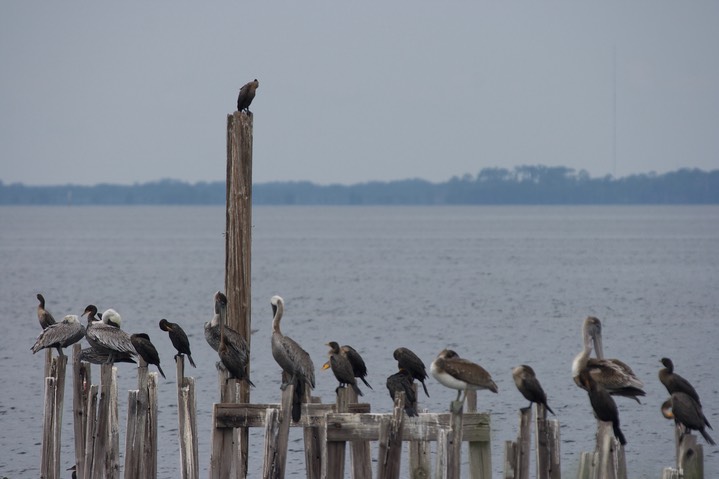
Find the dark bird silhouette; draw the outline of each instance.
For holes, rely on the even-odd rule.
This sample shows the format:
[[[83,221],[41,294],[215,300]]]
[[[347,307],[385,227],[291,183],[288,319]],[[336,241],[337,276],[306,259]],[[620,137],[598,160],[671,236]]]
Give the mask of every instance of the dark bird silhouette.
[[[617,359],[605,359],[603,355],[601,320],[591,316],[585,319],[582,329],[584,348],[574,359],[572,365],[572,373],[574,381],[579,387],[583,387],[578,375],[582,370],[588,369],[595,382],[599,383],[612,395],[627,397],[631,398],[640,403],[639,396],[645,396],[646,394],[643,389],[644,385],[627,364]],[[590,358],[593,343],[597,358]]]
[[[516,386],[519,391],[526,399],[530,401],[530,408],[532,403],[542,404],[546,409],[554,415],[555,414],[552,409],[548,406],[546,395],[540,383],[536,377],[534,370],[529,365],[520,365],[512,369],[512,375]]]
[[[170,322],[166,319],[161,319],[159,323],[160,329],[168,332],[171,341],[178,353],[175,358],[183,354],[187,355],[189,361],[192,366],[196,367],[191,355],[189,340],[185,332],[178,324]]]
[[[666,357],[661,359],[661,362],[664,366],[664,368],[660,369],[658,375],[660,381],[666,388],[670,395],[676,392],[682,392],[692,397],[701,407],[701,401],[697,392],[690,382],[680,375],[674,372],[674,366],[672,360]]]
[[[440,383],[447,387],[458,391],[456,400],[459,401],[461,392],[466,391],[461,402],[465,402],[467,390],[474,390],[487,389],[497,394],[498,389],[490,374],[480,365],[460,357],[454,350],[444,349],[431,364],[431,373]]]
[[[101,321],[102,317],[101,313],[98,312],[98,308],[95,305],[91,304],[87,306],[86,307],[82,315],[83,316],[87,315],[88,319],[88,320],[97,321]]]
[[[386,381],[386,386],[392,399],[395,400],[396,396],[399,392],[404,392],[405,394],[404,410],[409,417],[413,417],[418,416],[417,408],[417,402],[416,393],[413,387],[413,375],[408,371],[401,368],[398,372],[389,376]]]
[[[329,364],[334,375],[339,382],[339,387],[335,389],[337,393],[340,388],[350,385],[358,396],[363,396],[362,392],[357,385],[352,365],[348,357],[340,352],[340,348],[337,342],[332,341],[326,344],[330,347],[329,356]]]
[[[41,332],[31,350],[34,354],[40,350],[46,348],[56,348],[60,356],[65,356],[62,349],[79,341],[85,336],[85,327],[81,324],[77,315],[68,315],[59,323],[51,324]]]
[[[671,396],[672,414],[677,424],[682,424],[688,431],[693,430],[699,431],[707,442],[712,445],[716,444],[706,431],[705,426],[709,424],[703,413],[701,405],[693,398],[689,394],[682,392],[674,392]]]
[[[579,379],[584,389],[586,389],[595,415],[600,421],[611,422],[615,436],[622,445],[628,444],[620,428],[620,423],[617,406],[614,400],[607,390],[600,384],[595,381],[588,369],[585,369],[580,372]]]
[[[41,326],[44,329],[53,324],[56,324],[56,321],[50,312],[45,309],[45,299],[42,294],[38,293],[36,296],[39,302],[37,309],[37,316]]]
[[[237,334],[237,336],[231,336],[227,333],[232,330],[225,326],[227,314],[227,299],[225,295],[219,291],[214,295],[215,303],[215,314],[219,328],[219,334],[217,350],[219,356],[222,363],[230,374],[230,378],[234,378],[238,380],[246,380],[250,385],[255,386],[249,378],[248,370],[248,353],[246,341]]]
[[[148,334],[144,333],[131,334],[131,341],[140,357],[148,364],[155,365],[164,379],[166,377],[160,365],[159,355],[155,347],[151,341]]]
[[[239,92],[237,103],[237,110],[240,111],[246,110],[250,114],[249,107],[255,97],[257,88],[259,87],[259,83],[257,79],[252,80],[254,81],[249,82],[242,86]]]
[[[428,378],[425,365],[423,362],[414,352],[407,348],[403,347],[398,347],[393,353],[394,360],[397,360],[399,369],[403,369],[410,373],[413,378],[417,380],[422,384],[425,394],[429,397],[428,391],[424,381]]]
[[[339,348],[340,354],[348,360],[351,366],[355,378],[361,379],[365,385],[371,389],[373,389],[371,385],[366,381],[367,371],[366,365],[360,354],[351,346],[347,345],[344,345]],[[322,369],[326,369],[330,368],[330,363],[328,360],[322,367]]]
[[[89,344],[100,353],[108,357],[108,363],[114,363],[117,356],[124,356],[125,354],[136,355],[137,353],[132,343],[129,335],[120,328],[121,318],[119,314],[113,309],[108,309],[102,314],[103,320],[97,321],[88,316],[88,322],[85,332],[85,336]]]
[[[282,318],[284,309],[284,300],[278,295],[271,297],[271,303],[274,317],[272,325],[273,331],[271,340],[272,352],[273,357],[286,375],[286,380],[281,384],[282,391],[290,384],[294,385],[292,416],[294,422],[300,421],[301,415],[301,406],[305,385],[314,390],[315,385],[314,366],[310,356],[303,348],[290,337],[283,335],[280,329],[280,322]]]

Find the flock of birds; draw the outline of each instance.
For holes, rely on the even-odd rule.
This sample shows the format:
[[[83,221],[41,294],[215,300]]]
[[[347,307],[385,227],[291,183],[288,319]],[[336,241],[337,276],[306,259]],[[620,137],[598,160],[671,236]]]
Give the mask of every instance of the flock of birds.
[[[77,315],[67,315],[59,324],[45,308],[45,298],[38,293],[37,315],[43,330],[31,349],[35,353],[45,348],[55,348],[62,357],[64,348],[86,338],[91,347],[81,350],[80,359],[96,364],[131,362],[138,356],[149,364],[155,365],[163,376],[158,353],[147,334],[139,333],[130,335],[121,329],[121,317],[114,309],[108,309],[100,315],[95,305],[88,305],[82,315],[87,315],[87,327],[82,325]],[[591,316],[585,319],[582,329],[583,348],[572,362],[572,376],[577,386],[585,390],[596,418],[612,424],[615,436],[623,446],[627,441],[621,430],[618,409],[613,396],[628,397],[640,402],[639,398],[646,395],[641,381],[627,364],[617,359],[604,359],[602,340],[602,327],[599,319]],[[273,314],[271,344],[272,356],[283,371],[281,390],[293,384],[292,418],[294,422],[300,421],[304,392],[315,388],[314,364],[309,354],[292,338],[282,333],[280,325],[284,312],[284,300],[279,296],[272,296],[271,303]],[[705,429],[712,428],[703,412],[701,400],[691,383],[675,372],[671,359],[662,358],[663,367],[657,376],[670,395],[660,409],[665,418],[671,419],[686,432],[697,430],[711,446],[716,444]],[[205,339],[218,354],[221,364],[228,373],[228,377],[254,386],[249,376],[249,346],[242,335],[225,324],[227,319],[227,297],[219,291],[214,296],[214,316],[204,326]],[[453,350],[443,349],[431,363],[429,372],[443,386],[457,391],[456,406],[461,408],[469,391],[488,390],[498,394],[498,389],[489,372],[477,363],[461,357]],[[416,391],[413,384],[416,379],[421,383],[425,394],[430,397],[425,380],[429,377],[424,363],[410,348],[398,347],[393,354],[399,370],[386,379],[386,386],[392,399],[401,392],[405,395],[405,412],[410,417],[418,415]],[[350,386],[359,397],[363,394],[357,382],[358,378],[369,388],[366,365],[360,354],[353,347],[332,341],[327,343],[329,360],[321,367],[332,371],[339,384],[337,389]],[[547,412],[554,413],[547,403],[547,397],[533,369],[526,364],[513,368],[512,375],[517,389],[531,403],[542,404]],[[186,355],[194,368],[188,337],[179,325],[162,318],[158,328],[167,332],[178,355]],[[590,357],[593,349],[596,357]]]

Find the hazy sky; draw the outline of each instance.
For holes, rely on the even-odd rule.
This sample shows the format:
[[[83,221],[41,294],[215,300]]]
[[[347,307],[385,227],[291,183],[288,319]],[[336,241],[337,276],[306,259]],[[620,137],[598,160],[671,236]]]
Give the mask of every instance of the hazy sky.
[[[649,1],[553,2],[242,2],[52,2],[18,1],[0,3],[0,180],[5,183],[52,184],[134,183],[169,178],[193,182],[225,180],[227,115],[235,110],[238,87],[256,77],[261,84],[254,102],[254,182],[306,180],[324,184],[415,178],[440,181],[494,166],[510,168],[524,164],[563,165],[597,176],[669,171],[684,167],[719,169],[719,1]],[[613,150],[616,125],[616,168]]]

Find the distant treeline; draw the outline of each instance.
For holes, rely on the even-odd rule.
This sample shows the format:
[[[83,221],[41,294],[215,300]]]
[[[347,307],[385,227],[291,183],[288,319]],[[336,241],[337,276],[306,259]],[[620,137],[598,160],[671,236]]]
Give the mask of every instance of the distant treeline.
[[[261,183],[253,185],[253,203],[259,205],[430,205],[495,204],[719,204],[719,170],[707,172],[696,169],[684,169],[659,175],[654,173],[633,175],[621,178],[610,177],[592,178],[583,170],[578,172],[566,167],[539,166],[518,166],[511,170],[500,168],[485,168],[475,176],[468,174],[438,184],[416,179],[385,182],[372,182],[349,185],[319,185],[309,182],[283,182]],[[0,183],[0,205],[170,205],[204,205],[225,204],[225,182],[202,182],[193,184],[172,180],[162,180],[143,184],[125,185],[100,184],[93,186],[30,186]]]

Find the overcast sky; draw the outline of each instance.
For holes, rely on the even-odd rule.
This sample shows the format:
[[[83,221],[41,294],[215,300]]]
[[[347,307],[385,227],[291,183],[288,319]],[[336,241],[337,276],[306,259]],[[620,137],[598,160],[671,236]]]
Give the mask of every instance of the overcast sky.
[[[227,115],[235,110],[239,86],[255,78],[261,83],[251,109],[254,113],[254,182],[308,180],[321,184],[416,178],[438,182],[491,167],[543,164],[586,170],[593,176],[672,171],[682,167],[719,169],[719,1],[651,1],[551,2],[325,2],[3,2],[0,6],[0,180],[5,183],[54,184],[136,183],[168,178],[192,182],[225,180]]]

